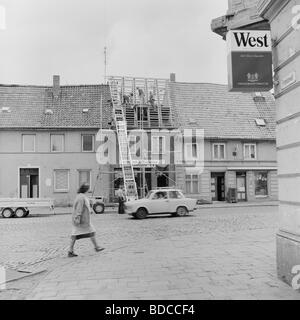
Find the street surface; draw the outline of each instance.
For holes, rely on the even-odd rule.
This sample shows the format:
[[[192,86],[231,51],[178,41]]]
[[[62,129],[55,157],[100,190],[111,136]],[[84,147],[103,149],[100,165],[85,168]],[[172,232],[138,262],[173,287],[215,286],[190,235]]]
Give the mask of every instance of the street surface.
[[[5,291],[0,292],[0,299],[107,299],[111,300],[130,299],[186,300],[215,299],[300,299],[300,294],[276,278],[276,250],[275,235],[278,228],[278,208],[274,206],[254,207],[201,208],[191,216],[183,218],[174,218],[167,216],[152,217],[145,220],[134,220],[129,216],[110,213],[93,217],[93,222],[98,232],[97,237],[100,245],[106,248],[104,252],[96,253],[89,240],[83,240],[77,243],[76,250],[80,257],[72,259],[66,257],[68,249],[71,226],[71,215],[35,216],[24,219],[0,219],[0,264],[6,268],[30,271],[46,270],[46,272],[10,283]]]

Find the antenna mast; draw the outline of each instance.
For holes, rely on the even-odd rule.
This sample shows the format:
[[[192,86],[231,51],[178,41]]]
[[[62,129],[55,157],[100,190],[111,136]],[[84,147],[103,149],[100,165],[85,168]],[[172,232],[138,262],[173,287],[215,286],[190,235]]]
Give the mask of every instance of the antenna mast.
[[[105,45],[104,50],[104,64],[105,68],[104,73],[104,84],[108,83],[107,82],[107,48]]]

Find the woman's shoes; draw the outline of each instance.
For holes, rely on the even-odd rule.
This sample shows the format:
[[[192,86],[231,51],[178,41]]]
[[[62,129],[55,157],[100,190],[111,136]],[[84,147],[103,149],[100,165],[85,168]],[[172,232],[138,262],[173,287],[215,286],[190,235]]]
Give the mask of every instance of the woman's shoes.
[[[97,252],[100,252],[106,249],[104,248],[96,247],[98,248],[95,248],[96,253]]]
[[[77,255],[73,252],[68,252],[68,257],[71,258],[78,257],[78,255]]]

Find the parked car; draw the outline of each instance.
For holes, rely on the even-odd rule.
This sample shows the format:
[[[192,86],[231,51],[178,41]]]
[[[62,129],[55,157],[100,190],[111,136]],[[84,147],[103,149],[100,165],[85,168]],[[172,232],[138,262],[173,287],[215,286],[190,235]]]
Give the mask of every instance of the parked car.
[[[125,203],[125,212],[130,215],[138,219],[145,219],[148,215],[165,214],[171,214],[175,216],[185,216],[196,209],[197,201],[196,199],[186,198],[182,191],[177,189],[160,189],[156,190],[151,190],[146,197],[146,198]]]

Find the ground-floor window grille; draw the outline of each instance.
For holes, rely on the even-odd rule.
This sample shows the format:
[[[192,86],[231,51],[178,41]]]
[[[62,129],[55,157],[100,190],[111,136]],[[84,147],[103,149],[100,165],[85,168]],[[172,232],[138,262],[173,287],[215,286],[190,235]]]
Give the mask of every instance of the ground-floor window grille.
[[[54,173],[54,191],[57,192],[68,192],[69,190],[69,170],[55,170]]]

